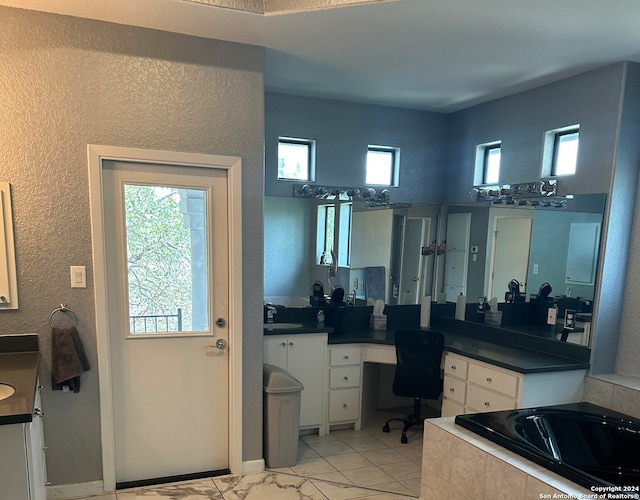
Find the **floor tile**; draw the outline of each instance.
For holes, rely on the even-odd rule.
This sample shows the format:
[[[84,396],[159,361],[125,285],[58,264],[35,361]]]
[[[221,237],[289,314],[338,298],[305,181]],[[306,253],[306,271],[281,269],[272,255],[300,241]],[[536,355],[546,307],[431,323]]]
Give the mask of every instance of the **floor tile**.
[[[341,471],[371,466],[375,465],[359,453],[349,453],[347,454],[343,454],[325,457],[325,460],[333,466],[336,470]]]
[[[396,481],[402,481],[410,479],[417,479],[421,477],[421,467],[414,463],[408,461],[399,463],[380,465],[379,467]]]
[[[342,472],[354,485],[361,486],[365,486],[369,487],[385,483],[393,482],[393,478],[376,466],[371,466],[362,468],[347,470]]]
[[[321,457],[299,460],[297,464],[291,468],[294,473],[299,476],[314,477],[318,474],[333,472],[337,472],[337,470]]]
[[[152,498],[156,500],[206,500],[210,499],[223,500],[223,497],[214,483],[211,479],[197,481],[172,483],[128,490],[120,490],[116,492],[117,500],[136,500],[141,499],[146,500]]]
[[[310,447],[307,443],[300,441],[298,445],[297,458],[298,460],[310,458],[314,458],[320,455]]]
[[[234,476],[215,480],[216,485],[222,493],[224,500],[268,499],[289,500],[326,500],[325,496],[308,478],[272,473],[260,473],[241,476]]]
[[[322,457],[341,454],[350,453],[354,452],[354,449],[349,446],[344,442],[339,440],[334,441],[326,442],[321,442],[313,443],[309,444],[312,450]]]
[[[345,439],[344,443],[351,447],[354,451],[355,450],[359,452],[387,448],[387,445],[382,441],[374,437],[363,437],[361,438],[349,439]]]
[[[375,465],[389,464],[393,463],[404,462],[408,458],[401,454],[397,450],[390,448],[384,448],[386,449],[381,449],[364,451],[360,452],[361,455]]]

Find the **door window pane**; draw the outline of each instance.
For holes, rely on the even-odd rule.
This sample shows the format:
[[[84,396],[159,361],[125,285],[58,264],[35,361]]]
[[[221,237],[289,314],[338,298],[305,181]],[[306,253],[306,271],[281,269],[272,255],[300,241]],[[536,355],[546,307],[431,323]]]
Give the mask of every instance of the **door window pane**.
[[[206,228],[207,224],[207,191],[200,189],[187,189],[169,186],[124,184],[127,260],[128,298],[131,334],[209,331],[208,294],[208,254]]]

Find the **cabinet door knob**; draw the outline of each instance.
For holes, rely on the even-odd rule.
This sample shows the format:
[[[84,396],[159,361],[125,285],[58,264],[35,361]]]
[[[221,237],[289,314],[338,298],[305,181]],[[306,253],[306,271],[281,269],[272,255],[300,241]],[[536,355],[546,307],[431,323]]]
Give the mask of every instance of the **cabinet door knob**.
[[[487,401],[488,402],[484,402],[484,406],[489,407],[490,405],[491,404]]]
[[[492,378],[491,377],[487,377],[486,380],[489,384],[490,383],[492,382]]]
[[[344,357],[345,360],[348,360],[349,358],[348,354],[347,356],[346,354]]]
[[[344,375],[343,380],[347,381],[348,380],[348,376],[345,376]]]
[[[456,365],[451,365],[451,370],[456,370],[457,366],[456,368]]]
[[[289,342],[289,346],[293,346],[295,344],[293,342]]]
[[[449,389],[452,394],[453,392],[454,394],[455,390],[453,387]]]
[[[347,404],[345,402],[343,405],[343,408],[347,408]]]
[[[35,408],[33,412],[34,417],[35,416],[44,417],[45,415],[45,413],[39,408]]]

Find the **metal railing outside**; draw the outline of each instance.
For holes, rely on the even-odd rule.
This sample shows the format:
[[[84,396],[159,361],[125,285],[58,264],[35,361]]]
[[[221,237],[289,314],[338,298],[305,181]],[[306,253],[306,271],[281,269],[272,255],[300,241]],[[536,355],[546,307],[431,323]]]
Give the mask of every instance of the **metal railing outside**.
[[[130,316],[130,333],[162,333],[175,331],[182,332],[182,309],[178,307],[176,314],[141,315]]]

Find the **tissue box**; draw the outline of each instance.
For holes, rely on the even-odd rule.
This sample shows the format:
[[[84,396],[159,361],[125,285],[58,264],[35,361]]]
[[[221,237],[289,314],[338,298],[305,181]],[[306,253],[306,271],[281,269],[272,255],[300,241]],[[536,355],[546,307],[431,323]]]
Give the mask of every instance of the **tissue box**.
[[[488,310],[484,312],[484,323],[488,325],[495,326],[500,326],[501,324],[503,311],[496,311]]]
[[[386,329],[387,325],[387,315],[377,315],[371,314],[370,317],[370,328],[373,329]]]

